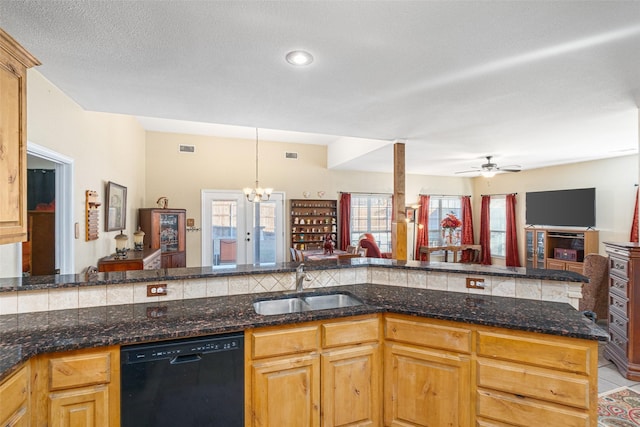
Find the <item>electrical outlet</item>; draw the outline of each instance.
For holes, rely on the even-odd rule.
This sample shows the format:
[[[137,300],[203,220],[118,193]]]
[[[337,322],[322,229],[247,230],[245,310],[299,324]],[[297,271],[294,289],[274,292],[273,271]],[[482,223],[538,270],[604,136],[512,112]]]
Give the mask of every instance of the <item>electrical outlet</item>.
[[[484,279],[482,278],[468,278],[470,277],[466,278],[466,287],[472,289],[484,289],[485,287]]]
[[[147,297],[159,296],[163,296],[167,295],[167,285],[165,284],[156,284],[152,285],[147,285]]]

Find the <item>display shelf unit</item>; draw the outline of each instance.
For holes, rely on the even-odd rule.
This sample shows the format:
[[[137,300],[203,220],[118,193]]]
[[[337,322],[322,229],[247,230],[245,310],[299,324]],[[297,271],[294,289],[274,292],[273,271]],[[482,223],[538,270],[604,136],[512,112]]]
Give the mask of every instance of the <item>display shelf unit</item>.
[[[139,210],[139,225],[145,233],[144,240],[144,248],[161,249],[161,268],[177,268],[186,266],[186,209],[169,209],[143,208]]]
[[[337,221],[337,200],[311,199],[292,199],[290,202],[290,217],[291,247],[297,249],[303,250],[322,249],[326,237],[329,233],[336,244],[338,240]]]
[[[598,253],[599,245],[599,234],[597,230],[584,230],[528,227],[525,230],[525,240],[526,268],[552,269],[572,271],[582,274],[583,270],[583,257],[589,253]],[[557,252],[565,254],[569,251],[576,251],[577,255],[576,259],[559,258]]]

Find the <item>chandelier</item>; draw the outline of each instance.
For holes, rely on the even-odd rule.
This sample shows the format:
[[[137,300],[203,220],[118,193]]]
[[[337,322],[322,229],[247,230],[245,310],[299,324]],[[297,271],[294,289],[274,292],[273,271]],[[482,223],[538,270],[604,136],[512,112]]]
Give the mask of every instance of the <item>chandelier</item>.
[[[256,127],[256,179],[254,188],[244,188],[243,190],[246,197],[249,202],[253,202],[257,203],[269,200],[271,194],[273,190],[272,188],[263,188],[259,186],[258,173],[258,130]]]

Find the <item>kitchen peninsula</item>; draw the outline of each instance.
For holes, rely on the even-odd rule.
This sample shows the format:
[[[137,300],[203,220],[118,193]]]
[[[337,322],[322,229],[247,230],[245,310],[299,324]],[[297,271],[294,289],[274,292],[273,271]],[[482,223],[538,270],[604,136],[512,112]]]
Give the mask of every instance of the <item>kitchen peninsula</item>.
[[[509,406],[516,414],[536,407],[535,416],[547,420],[561,416],[566,425],[595,425],[598,341],[605,341],[608,335],[571,306],[569,289],[586,280],[573,272],[522,269],[364,259],[307,265],[307,292],[348,292],[363,301],[362,305],[337,309],[266,316],[255,313],[252,302],[294,291],[296,262],[270,266],[240,266],[230,269],[194,268],[103,273],[88,277],[81,275],[0,280],[2,308],[14,297],[18,300],[13,314],[0,315],[0,379],[11,380],[20,369],[29,369],[29,363],[53,353],[58,357],[69,352],[106,350],[113,363],[119,345],[246,330],[247,342],[245,375],[263,381],[263,367],[288,358],[309,360],[314,367],[318,357],[368,350],[377,381],[368,389],[375,404],[371,419],[411,416],[393,404],[392,392],[404,397],[405,390],[392,371],[381,368],[409,362],[401,369],[414,368],[421,379],[434,375],[450,375],[421,369],[420,358],[452,367],[456,383],[445,377],[448,410],[460,418],[460,425],[471,425],[472,419],[508,422],[511,415],[497,412],[495,408]],[[294,340],[302,334],[310,339],[308,347],[291,350],[274,356],[259,349],[260,342],[290,335]],[[268,413],[254,397],[248,378],[245,399],[258,415],[247,412],[246,425],[276,425],[277,420],[255,419]],[[146,297],[146,284],[166,284],[171,301],[160,296]],[[484,279],[485,289],[462,290],[460,286],[467,278]],[[310,392],[311,415],[320,417],[318,407],[329,407],[332,403],[315,401],[315,392]],[[66,291],[76,296],[76,308],[53,309],[68,304]],[[322,364],[309,372],[325,372],[331,366]],[[324,374],[320,374],[318,387],[326,387]],[[526,370],[527,386],[518,383]],[[510,292],[512,288],[513,296],[496,296]],[[45,293],[48,299],[46,310],[43,300]],[[370,333],[360,334],[362,326]],[[27,303],[35,301],[29,312]]]

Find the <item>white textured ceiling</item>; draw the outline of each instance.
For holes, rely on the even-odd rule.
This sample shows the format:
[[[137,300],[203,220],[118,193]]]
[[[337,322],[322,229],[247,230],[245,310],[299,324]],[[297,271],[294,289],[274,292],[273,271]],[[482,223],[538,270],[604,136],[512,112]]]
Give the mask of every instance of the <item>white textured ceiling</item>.
[[[329,144],[334,155],[342,151],[363,154],[330,161],[334,168],[390,172],[392,168],[392,141],[405,140],[407,172],[446,175],[484,163],[488,154],[499,165],[520,164],[524,169],[632,154],[638,151],[638,103],[640,96],[640,1],[51,1],[0,1],[0,25],[41,61],[40,72],[85,109],[155,118],[140,120],[146,128],[253,137],[254,131],[243,127],[300,132],[292,134],[273,132],[264,138],[306,141],[308,132],[312,142]],[[285,63],[284,55],[292,49],[307,49],[316,59],[310,67],[295,68]],[[383,140],[389,144],[371,143],[356,138]]]

